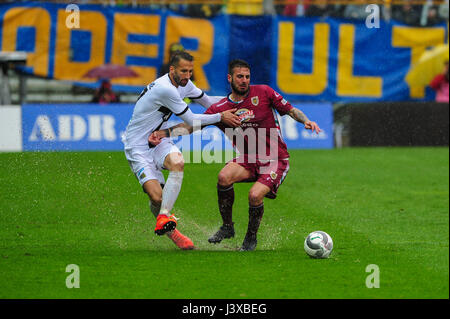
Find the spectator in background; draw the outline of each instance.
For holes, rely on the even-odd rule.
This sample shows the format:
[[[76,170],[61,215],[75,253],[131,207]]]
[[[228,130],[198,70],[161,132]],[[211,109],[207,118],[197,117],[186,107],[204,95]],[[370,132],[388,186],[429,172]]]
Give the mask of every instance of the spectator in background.
[[[431,81],[430,86],[435,92],[436,90],[436,99],[435,97],[436,102],[447,103],[449,103],[449,61],[447,60],[444,67],[444,72],[435,76],[433,80]]]
[[[443,20],[448,22],[449,16],[449,0],[445,0],[439,7],[438,11],[439,17]]]
[[[326,18],[327,17],[341,17],[342,13],[343,7],[339,5],[328,4],[328,1],[325,0],[324,2],[321,2],[316,5],[306,4],[304,5],[305,11],[305,16],[310,16]]]
[[[283,15],[286,16],[302,16],[303,14],[303,4],[297,4],[297,1],[295,0],[287,0],[287,3],[283,6],[279,6],[282,8],[279,8],[278,12]]]
[[[333,6],[328,4],[325,2],[324,2],[317,5],[308,5],[308,6],[305,13],[307,17],[308,16],[317,16],[322,17],[329,16],[331,11],[333,10]]]
[[[168,57],[168,61],[170,61],[175,52],[180,51],[184,51],[184,47],[179,43],[173,43],[169,46],[169,50],[168,52],[169,56]],[[170,65],[169,63],[164,63],[166,64],[162,64],[158,72],[158,77],[160,77],[166,74],[167,73],[169,73]]]
[[[348,5],[344,7],[343,13],[343,17],[349,19],[353,19],[362,20],[366,19],[370,12],[366,12],[366,8],[368,4],[366,4],[364,0],[359,0],[354,4]]]
[[[227,4],[227,13],[231,15],[245,15],[249,16],[262,15],[264,14],[264,1],[262,0],[249,0],[244,3],[240,0],[229,0]]]
[[[281,6],[280,5],[276,5],[274,4],[274,0],[264,0],[263,3],[263,11],[265,15],[274,15],[279,14],[278,11],[277,7]]]
[[[118,103],[121,101],[120,100],[119,96],[115,94],[112,90],[111,84],[109,80],[103,80],[100,87],[95,92],[92,101],[94,103],[106,104],[109,103]]]
[[[404,0],[403,5],[392,5],[392,19],[402,22],[408,25],[420,26],[422,7],[421,5],[412,5],[412,0]]]
[[[423,26],[430,26],[435,25],[444,21],[441,17],[439,13],[439,7],[438,5],[434,5],[431,0],[427,0],[427,3],[424,4],[422,9],[421,16],[420,25]]]
[[[215,16],[220,13],[222,9],[222,5],[199,4],[198,4],[189,4],[184,12],[184,13],[189,16],[193,17],[204,18],[211,18]]]

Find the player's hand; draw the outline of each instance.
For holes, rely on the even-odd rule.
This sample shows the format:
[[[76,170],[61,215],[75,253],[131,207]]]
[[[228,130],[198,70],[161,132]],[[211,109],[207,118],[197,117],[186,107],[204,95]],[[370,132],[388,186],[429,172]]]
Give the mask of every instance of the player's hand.
[[[321,130],[317,124],[316,122],[311,121],[307,121],[304,123],[305,129],[309,129],[313,132],[316,132],[318,134],[320,134],[318,133],[322,131]]]
[[[151,145],[155,146],[161,143],[161,139],[165,137],[166,137],[164,131],[155,131],[148,137],[148,141]]]
[[[238,109],[234,108],[223,112],[221,112],[221,122],[222,122],[227,125],[232,127],[236,127],[240,126],[241,122],[239,117],[233,113]]]

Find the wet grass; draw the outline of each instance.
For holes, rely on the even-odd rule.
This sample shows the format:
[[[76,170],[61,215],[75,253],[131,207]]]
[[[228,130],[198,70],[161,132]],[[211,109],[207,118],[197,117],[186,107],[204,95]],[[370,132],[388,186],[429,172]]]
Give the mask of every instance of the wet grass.
[[[291,151],[290,171],[275,200],[266,200],[264,216],[259,233],[257,250],[253,252],[235,251],[241,244],[247,227],[248,215],[247,194],[251,184],[235,185],[234,218],[237,237],[217,245],[208,244],[207,239],[220,225],[216,191],[217,174],[224,164],[186,164],[182,191],[175,205],[175,213],[180,217],[179,229],[193,239],[198,249],[191,251],[179,251],[168,238],[156,236],[153,232],[154,218],[149,212],[147,200],[121,152],[13,153],[0,154],[0,298],[200,298],[249,299],[356,298],[449,298],[449,153],[448,148],[353,148],[336,150],[307,150]],[[312,260],[303,252],[303,240],[313,230],[324,230],[332,236],[336,247],[328,260]],[[66,284],[66,266],[74,263],[80,268],[80,289],[67,289]],[[376,264],[380,270],[380,289],[366,288],[366,266]]]

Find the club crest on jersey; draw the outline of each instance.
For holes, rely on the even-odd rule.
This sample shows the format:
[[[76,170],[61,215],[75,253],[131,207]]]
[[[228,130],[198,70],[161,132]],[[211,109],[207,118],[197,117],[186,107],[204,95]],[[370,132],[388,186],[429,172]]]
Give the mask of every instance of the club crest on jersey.
[[[235,114],[239,117],[241,122],[245,122],[249,121],[249,120],[254,118],[255,116],[252,110],[244,109],[239,109]]]
[[[270,172],[270,176],[274,181],[277,177],[277,173],[273,171]]]
[[[251,101],[254,106],[257,106],[259,103],[259,97],[257,96],[253,97],[252,96]]]

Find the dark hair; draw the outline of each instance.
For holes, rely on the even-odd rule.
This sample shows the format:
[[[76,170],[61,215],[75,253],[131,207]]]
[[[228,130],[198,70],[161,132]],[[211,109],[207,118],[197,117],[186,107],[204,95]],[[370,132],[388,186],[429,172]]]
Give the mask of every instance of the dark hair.
[[[228,74],[232,75],[233,73],[233,69],[237,67],[241,67],[248,68],[249,70],[251,69],[249,64],[245,61],[240,59],[235,59],[231,61],[228,66]]]
[[[178,66],[179,61],[182,59],[192,62],[194,59],[192,55],[185,51],[175,51],[171,57],[170,62],[169,60],[169,65],[174,67]]]

